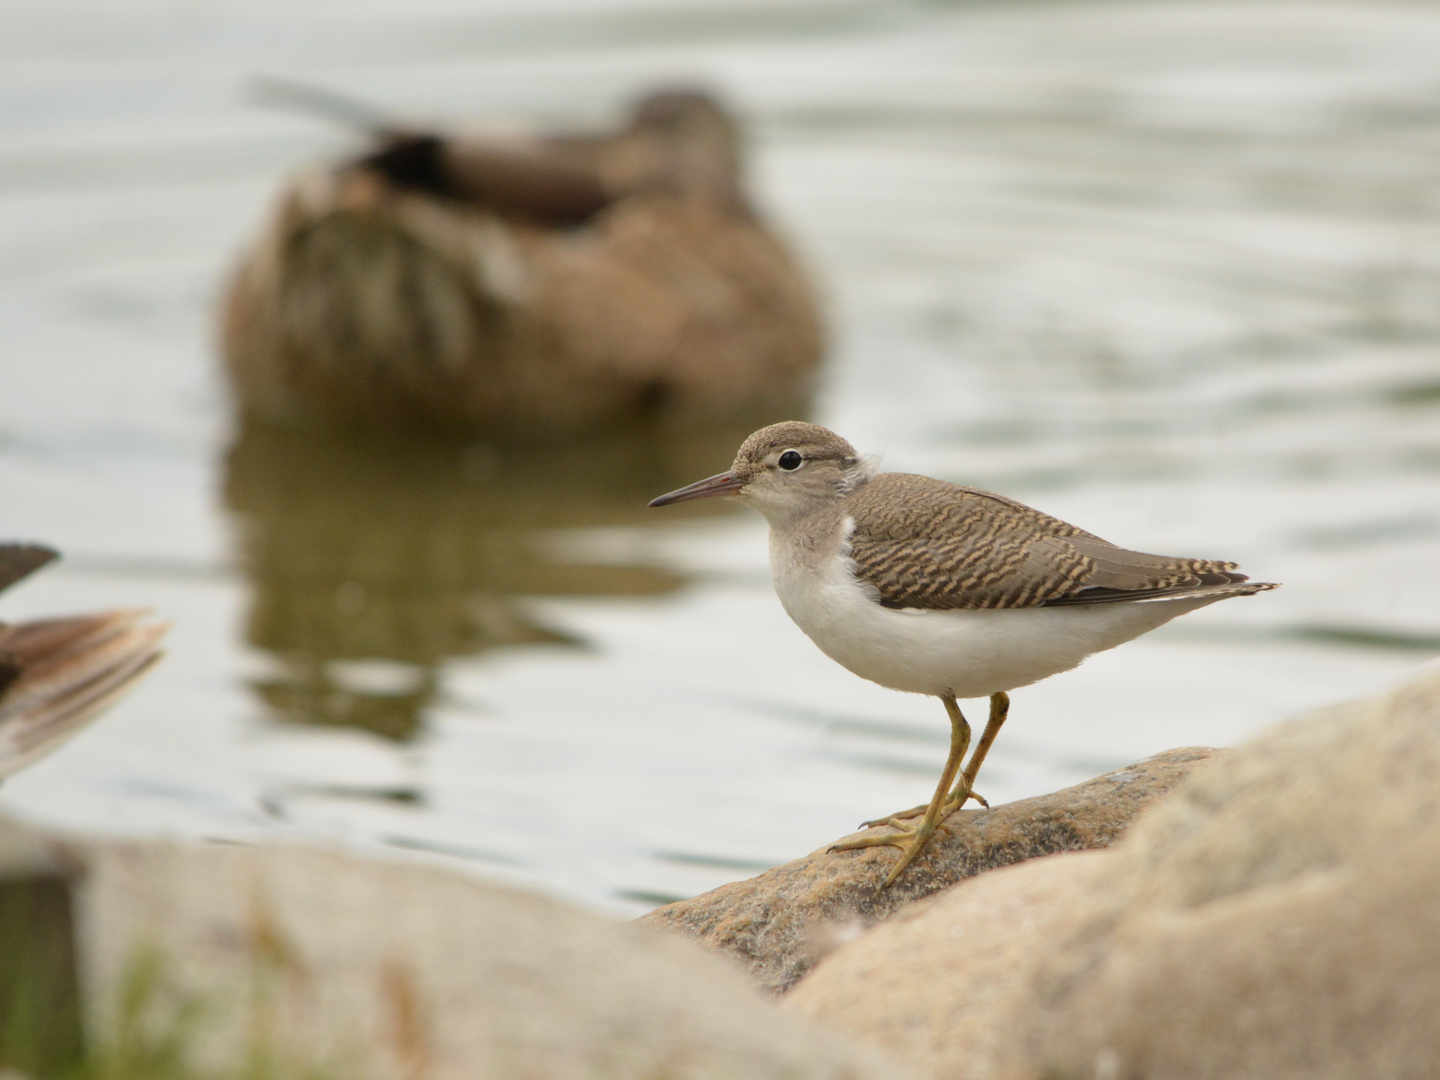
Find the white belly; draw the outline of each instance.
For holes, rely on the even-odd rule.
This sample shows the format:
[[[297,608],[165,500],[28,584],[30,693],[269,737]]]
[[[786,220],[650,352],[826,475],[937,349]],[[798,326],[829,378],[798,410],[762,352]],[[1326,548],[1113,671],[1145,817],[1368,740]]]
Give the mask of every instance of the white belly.
[[[938,696],[948,692],[959,698],[977,698],[1023,686],[1079,665],[1089,656],[1132,639],[1220,597],[1015,609],[946,611],[884,608],[855,581],[844,559],[829,559],[822,575],[772,557],[774,586],[787,613],[824,653],[857,675],[892,689]]]

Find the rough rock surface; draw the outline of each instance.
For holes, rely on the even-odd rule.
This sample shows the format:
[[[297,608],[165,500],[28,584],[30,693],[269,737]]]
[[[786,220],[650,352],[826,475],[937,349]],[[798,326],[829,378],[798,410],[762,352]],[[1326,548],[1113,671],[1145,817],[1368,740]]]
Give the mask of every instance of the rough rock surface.
[[[135,966],[154,956],[164,985],[164,1002],[202,1001],[200,1058],[234,1067],[261,1039],[263,1051],[300,1063],[317,1061],[335,1076],[443,1080],[483,1077],[607,1078],[832,1078],[838,1080],[907,1076],[906,1067],[779,1010],[733,966],[686,941],[570,907],[561,902],[417,866],[380,862],[309,848],[92,842],[76,845],[88,868],[80,894],[81,943],[93,1010],[103,1011]]]
[[[939,1077],[994,1076],[1003,1021],[1027,1005],[1028,977],[1044,960],[1056,937],[1073,928],[1076,916],[1071,897],[1086,894],[1092,875],[1114,858],[1112,850],[1058,854],[1003,868],[919,902],[896,915],[890,922],[837,951],[782,999],[783,1006],[903,1055]]]
[[[900,857],[899,849],[887,846],[839,853],[823,849],[751,879],[727,885],[692,899],[668,905],[645,915],[640,921],[677,930],[740,960],[765,987],[782,993],[800,979],[824,953],[911,903],[984,871],[1053,853],[1106,847],[1116,840],[1137,813],[1170,790],[1192,769],[1222,752],[1207,748],[1192,747],[1172,750],[1123,769],[1052,794],[983,810],[967,810],[951,817],[918,858],[889,890],[879,888],[891,865]]]
[[[1141,819],[1123,842],[1107,852],[1039,861],[969,882],[835,952],[791,997],[791,1006],[853,1034],[906,1052],[942,1077],[1065,1080],[1330,1080],[1434,1075],[1440,1052],[1440,751],[1440,668],[1391,694],[1282,725],[1195,776]],[[962,994],[951,984],[974,980],[983,993]]]
[[[1381,698],[1287,724],[1265,735],[1218,769],[1208,770],[1142,823],[1099,884],[1092,913],[1039,973],[1036,1008],[1018,1016],[1002,1070],[1067,1076],[1292,1080],[1434,1076],[1440,1057],[1440,754],[1440,669]]]

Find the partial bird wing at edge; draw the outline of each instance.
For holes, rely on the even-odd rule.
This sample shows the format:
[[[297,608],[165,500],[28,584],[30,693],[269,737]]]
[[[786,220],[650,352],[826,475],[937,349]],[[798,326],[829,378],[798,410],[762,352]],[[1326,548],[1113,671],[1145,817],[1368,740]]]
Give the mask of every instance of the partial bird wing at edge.
[[[1273,587],[1267,583],[1250,583],[1232,562],[1152,555],[1120,548],[1063,521],[1000,495],[911,474],[880,474],[853,495],[847,507],[854,521],[849,553],[859,579],[875,589],[884,607],[946,610],[1024,608],[1042,606],[1174,598],[1215,587],[1247,593]]]
[[[45,546],[17,543],[0,543],[0,591],[27,576],[58,557],[58,552]]]
[[[46,755],[123,696],[162,655],[158,642],[168,628],[164,623],[145,623],[147,611],[109,611],[98,614],[0,625],[0,663],[10,675],[0,690],[0,780]]]

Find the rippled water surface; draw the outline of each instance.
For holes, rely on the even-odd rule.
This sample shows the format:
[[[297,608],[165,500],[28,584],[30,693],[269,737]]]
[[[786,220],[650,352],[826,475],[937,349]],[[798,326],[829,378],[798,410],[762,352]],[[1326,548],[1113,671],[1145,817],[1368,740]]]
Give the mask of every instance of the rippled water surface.
[[[256,74],[302,77],[419,116],[519,125],[600,123],[655,80],[698,79],[722,89],[750,125],[757,196],[824,285],[833,347],[814,416],[897,468],[993,487],[1139,549],[1236,559],[1284,590],[1208,609],[1015,696],[1014,710],[979,785],[994,802],[1047,791],[1178,744],[1235,742],[1281,717],[1387,686],[1440,649],[1440,10],[1419,5],[785,3],[338,4],[8,2],[0,16],[0,533],[56,543],[67,562],[4,596],[4,616],[144,604],[174,621],[169,658],[129,700],[54,757],[6,785],[0,803],[37,820],[145,834],[319,837],[446,862],[624,911],[695,892],[804,852],[931,791],[948,743],[940,705],[867,685],[823,658],[783,615],[767,581],[764,523],[730,506],[644,510],[647,497],[724,468],[746,430],[625,432],[586,446],[356,443],[236,428],[214,368],[211,308],[226,269],[288,170],[351,145],[325,123],[247,105],[245,81]]]

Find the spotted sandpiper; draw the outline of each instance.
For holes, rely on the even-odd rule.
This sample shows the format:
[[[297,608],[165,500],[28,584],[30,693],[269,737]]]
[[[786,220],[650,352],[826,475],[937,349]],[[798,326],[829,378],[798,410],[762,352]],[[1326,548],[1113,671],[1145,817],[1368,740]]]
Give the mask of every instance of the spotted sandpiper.
[[[770,525],[770,560],[775,588],[786,612],[823,652],[857,675],[889,688],[940,697],[952,722],[951,753],[930,803],[865,824],[887,829],[836,844],[838,850],[887,845],[903,849],[883,885],[895,882],[944,820],[972,798],[987,806],[972,784],[1009,711],[1008,691],[1076,667],[1089,656],[1128,641],[1178,616],[1223,599],[1275,589],[1274,583],[1250,582],[1232,562],[1153,555],[1127,550],[1005,496],[920,475],[879,472],[844,439],[823,427],[792,420],[763,428],[744,440],[730,470],[660,496],[650,507],[715,496],[737,496],[763,514]],[[987,727],[962,771],[972,732],[956,701],[980,696],[991,701]]]

